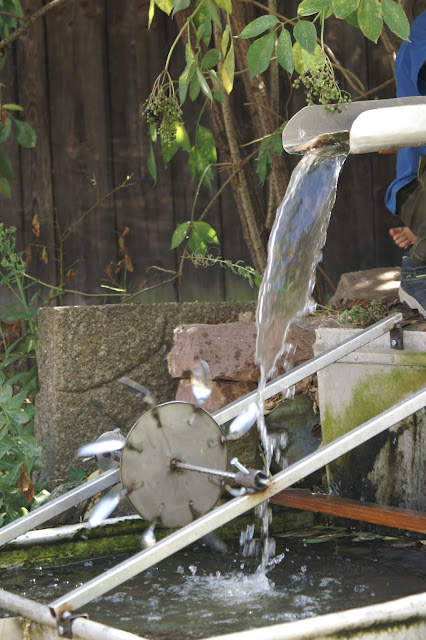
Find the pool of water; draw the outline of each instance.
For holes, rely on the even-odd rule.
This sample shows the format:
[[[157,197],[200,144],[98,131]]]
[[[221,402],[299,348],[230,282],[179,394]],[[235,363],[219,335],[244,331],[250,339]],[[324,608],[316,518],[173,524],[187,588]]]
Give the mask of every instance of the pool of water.
[[[260,558],[244,557],[237,547],[224,554],[218,554],[203,546],[196,546],[167,559],[86,606],[84,610],[92,619],[158,640],[168,638],[199,638],[289,621],[371,604],[426,591],[426,545],[408,540],[334,530],[330,533],[316,530],[278,538],[276,555],[265,575],[257,570]],[[123,560],[123,556],[54,568],[5,570],[0,577],[1,586],[10,591],[44,603],[50,602]]]

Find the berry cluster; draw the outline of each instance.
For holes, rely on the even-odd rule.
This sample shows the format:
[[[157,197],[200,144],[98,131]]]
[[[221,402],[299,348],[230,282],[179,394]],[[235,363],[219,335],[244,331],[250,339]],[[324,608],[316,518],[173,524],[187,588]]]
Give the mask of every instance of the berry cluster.
[[[142,113],[148,124],[155,124],[161,135],[163,142],[170,143],[174,141],[176,136],[176,126],[182,123],[182,112],[176,99],[173,95],[168,97],[163,94],[160,94],[154,97],[150,97],[145,103]]]
[[[328,64],[326,62],[324,65],[313,68],[298,77],[293,83],[293,87],[297,89],[301,84],[305,85],[306,99],[308,105],[321,104],[331,111],[337,111],[341,113],[343,104],[351,102],[349,94],[341,91],[336,81],[333,73]]]

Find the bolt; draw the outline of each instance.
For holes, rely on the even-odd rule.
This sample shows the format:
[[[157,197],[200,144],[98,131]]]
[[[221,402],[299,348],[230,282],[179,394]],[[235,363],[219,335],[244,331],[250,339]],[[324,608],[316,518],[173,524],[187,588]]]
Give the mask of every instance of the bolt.
[[[59,625],[58,628],[58,633],[60,636],[64,635],[64,627],[61,625]]]
[[[358,361],[358,355],[354,355],[354,361]]]
[[[392,347],[396,347],[397,345],[397,341],[396,339],[392,339],[391,341],[391,345]]]

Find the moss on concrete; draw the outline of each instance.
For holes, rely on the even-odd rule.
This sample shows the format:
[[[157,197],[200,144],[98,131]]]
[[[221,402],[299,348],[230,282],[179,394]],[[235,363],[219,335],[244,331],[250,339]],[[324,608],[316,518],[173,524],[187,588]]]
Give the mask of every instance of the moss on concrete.
[[[382,371],[375,373],[368,373],[353,387],[350,402],[340,411],[327,406],[322,413],[322,430],[324,442],[328,443],[347,433],[354,428],[393,406],[396,403],[418,391],[426,386],[426,367],[400,367],[394,366],[388,371]],[[393,454],[395,447],[389,447],[389,432],[385,431],[328,465],[327,470],[329,486],[333,492],[348,497],[374,502],[378,500],[379,483],[387,482],[384,477],[392,478],[392,468],[397,462]],[[386,446],[389,451],[387,458],[389,468],[384,470],[382,479],[372,472],[381,451],[386,451]],[[392,438],[396,444],[404,431],[409,428],[411,434],[414,418],[410,418],[392,427]],[[388,486],[386,503],[403,506],[404,498],[392,483]],[[419,354],[406,354],[407,364],[410,356]],[[411,505],[404,505],[408,508],[418,508]]]
[[[409,369],[394,367],[388,372],[368,374],[354,386],[350,401],[342,411],[335,411],[328,405],[322,415],[322,430],[325,443],[329,443],[342,435],[389,408],[399,401],[423,388],[426,384],[426,366],[424,367],[414,367]],[[406,354],[407,360],[410,355],[419,355],[417,354]],[[425,358],[426,365],[426,353]]]
[[[78,531],[72,539],[60,540],[58,528],[58,540],[54,542],[22,547],[13,542],[0,549],[0,568],[44,566],[48,567],[57,566],[89,559],[128,553],[134,553],[140,551],[140,540],[142,531],[148,526],[146,522],[140,520],[124,521],[91,530],[85,529]],[[273,506],[274,515],[270,530],[272,535],[277,535],[282,532],[310,526],[319,521],[315,514]],[[260,535],[260,520],[252,513],[248,513],[228,523],[214,532],[221,539],[231,543],[239,540],[241,532],[248,524],[255,524],[256,535]],[[157,541],[162,539],[174,531],[169,529],[156,529]]]

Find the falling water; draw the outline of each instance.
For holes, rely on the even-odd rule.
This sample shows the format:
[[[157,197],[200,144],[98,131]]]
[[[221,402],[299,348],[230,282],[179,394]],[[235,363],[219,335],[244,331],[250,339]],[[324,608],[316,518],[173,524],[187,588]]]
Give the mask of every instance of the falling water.
[[[259,409],[258,426],[266,460],[266,468],[268,472],[273,452],[273,442],[268,436],[263,415],[263,393],[266,383],[276,372],[278,364],[290,369],[290,363],[283,361],[283,356],[289,355],[291,348],[286,342],[289,329],[292,321],[315,309],[315,304],[311,296],[315,281],[315,273],[325,241],[330,215],[335,199],[339,173],[347,156],[347,151],[340,146],[329,146],[306,153],[293,172],[286,194],[278,210],[269,240],[267,265],[260,290],[256,315],[257,331],[256,360],[260,368],[260,375],[258,399]],[[266,567],[269,559],[274,552],[274,544],[268,535],[271,511],[265,502],[260,509],[264,542],[262,566]]]

